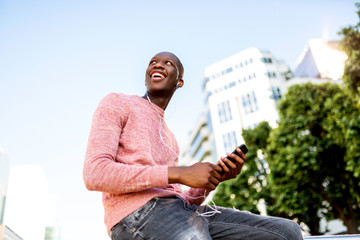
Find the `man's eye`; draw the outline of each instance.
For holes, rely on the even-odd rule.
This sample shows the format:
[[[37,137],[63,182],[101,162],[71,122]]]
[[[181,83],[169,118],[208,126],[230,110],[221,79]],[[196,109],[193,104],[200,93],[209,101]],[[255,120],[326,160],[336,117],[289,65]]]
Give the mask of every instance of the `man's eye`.
[[[166,61],[166,64],[171,65],[173,64],[169,61]]]
[[[156,61],[154,60],[149,63],[151,64],[156,64]]]

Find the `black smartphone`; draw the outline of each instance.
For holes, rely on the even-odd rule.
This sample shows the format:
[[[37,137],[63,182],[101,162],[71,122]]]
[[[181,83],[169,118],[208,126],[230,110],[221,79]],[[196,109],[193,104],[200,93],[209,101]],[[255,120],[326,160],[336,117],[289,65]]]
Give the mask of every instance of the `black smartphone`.
[[[240,148],[240,149],[245,155],[248,151],[248,149],[245,144],[241,144],[241,145],[237,147]],[[238,152],[237,153],[236,148],[232,153],[237,155],[240,156]],[[226,157],[234,163],[236,163],[236,160],[231,158],[230,158]],[[224,171],[221,172],[221,173],[222,174]],[[221,166],[220,164],[217,165]]]
[[[241,144],[241,145],[237,147],[240,148],[240,149],[245,155],[248,151],[248,150],[245,144]],[[236,148],[232,153],[237,155],[240,156],[238,152],[237,153]],[[230,160],[234,163],[236,163],[236,161],[234,159],[230,158],[228,159]]]

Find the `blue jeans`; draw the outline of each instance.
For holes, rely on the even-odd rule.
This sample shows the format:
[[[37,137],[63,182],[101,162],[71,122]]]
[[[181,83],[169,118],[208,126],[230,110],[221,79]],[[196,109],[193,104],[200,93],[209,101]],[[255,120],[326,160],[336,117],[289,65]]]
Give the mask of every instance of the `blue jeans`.
[[[217,207],[221,212],[208,217],[199,216],[199,214],[211,211],[209,206],[188,205],[186,201],[179,197],[168,197],[164,198],[155,198],[125,218],[111,229],[111,240],[129,239],[150,240],[209,240],[213,239],[232,240],[238,239],[267,240],[275,239],[290,240],[298,240],[303,239],[299,225],[293,221],[281,218],[256,215],[248,212],[227,208]]]

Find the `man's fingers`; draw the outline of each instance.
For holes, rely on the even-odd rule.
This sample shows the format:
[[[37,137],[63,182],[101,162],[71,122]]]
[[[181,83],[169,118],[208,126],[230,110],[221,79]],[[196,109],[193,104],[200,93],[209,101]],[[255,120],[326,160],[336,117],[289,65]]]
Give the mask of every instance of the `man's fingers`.
[[[236,168],[235,162],[234,164],[230,159],[234,159],[237,161],[239,160],[235,159],[237,157],[240,158],[234,154],[227,153],[227,158],[224,160],[227,165],[231,168]]]
[[[241,157],[237,155],[232,153],[233,154],[229,154],[228,156],[233,159],[237,162],[242,165],[243,164],[245,160]],[[245,156],[241,151],[241,149],[239,154],[243,154],[241,155]]]
[[[209,182],[208,187],[209,185],[208,189],[210,190],[214,190],[216,188],[217,184],[212,184],[214,183]]]
[[[219,184],[219,180],[215,177],[211,177],[210,182],[212,184],[216,186]]]
[[[219,171],[221,172],[224,171],[225,172],[229,172],[229,168],[228,167],[224,162],[224,158],[222,156],[219,162],[219,163],[222,168],[223,169]]]
[[[240,154],[241,158],[245,161],[246,160],[246,156],[245,155],[241,150],[242,149],[238,148],[235,150]]]
[[[216,171],[220,171],[220,172],[224,169],[222,168],[223,164],[222,166],[221,161],[219,161],[220,167],[218,164],[214,165],[213,169]]]
[[[221,171],[214,171],[213,175],[216,179],[220,179],[221,178],[221,174],[219,172]]]

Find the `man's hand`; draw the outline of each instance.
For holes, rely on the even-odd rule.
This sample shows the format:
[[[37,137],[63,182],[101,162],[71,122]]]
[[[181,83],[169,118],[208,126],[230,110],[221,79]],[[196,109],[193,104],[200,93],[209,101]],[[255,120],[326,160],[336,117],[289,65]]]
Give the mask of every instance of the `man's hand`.
[[[227,153],[227,157],[221,157],[218,163],[222,168],[220,182],[224,181],[229,179],[236,178],[237,175],[240,174],[242,167],[246,159],[246,157],[244,153],[238,148],[235,150],[238,152],[240,156],[237,155],[232,153]],[[233,163],[229,158],[235,159],[236,163]]]
[[[210,190],[214,190],[219,183],[221,178],[220,172],[223,170],[220,166],[210,163],[206,162],[199,162],[187,167],[168,167],[168,175],[169,183],[180,183],[186,185],[190,187],[198,188],[202,188]]]

